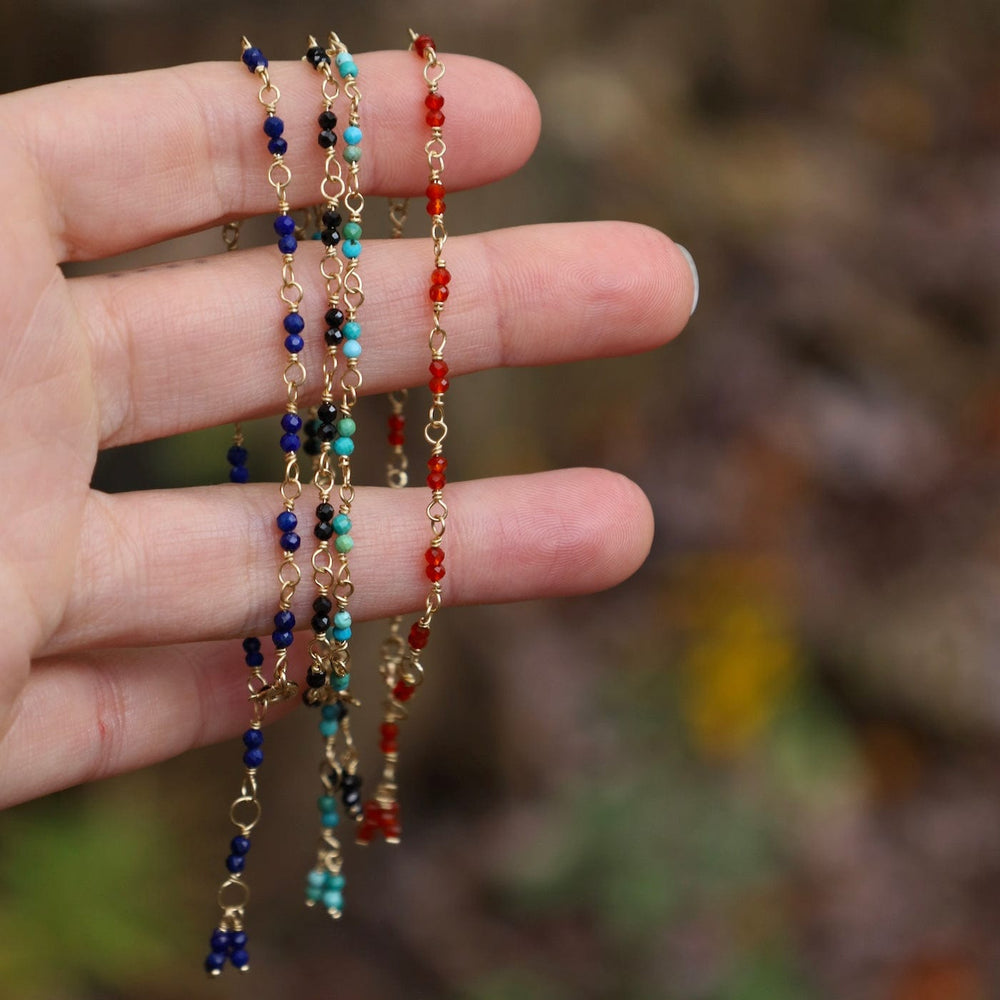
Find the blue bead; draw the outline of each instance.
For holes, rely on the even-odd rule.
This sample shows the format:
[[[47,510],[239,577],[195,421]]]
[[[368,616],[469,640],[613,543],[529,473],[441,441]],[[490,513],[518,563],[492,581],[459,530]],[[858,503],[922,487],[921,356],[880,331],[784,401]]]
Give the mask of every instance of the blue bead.
[[[240,466],[245,465],[248,457],[248,452],[246,448],[238,445],[232,445],[227,452],[227,461],[234,466]]]
[[[350,684],[350,673],[340,676],[334,675],[331,681],[331,685],[334,690],[340,692],[347,690]]]
[[[261,649],[261,642],[259,638],[251,636],[244,638],[242,643],[242,647],[246,653],[257,652]]]
[[[342,890],[345,885],[345,877],[341,874],[328,873],[325,880],[325,885],[327,889],[334,890]]]
[[[278,630],[289,631],[294,628],[296,621],[294,614],[290,611],[282,609],[274,616],[274,624]]]
[[[286,338],[284,342],[285,349],[291,354],[297,354],[301,352],[304,346],[304,340],[299,334],[289,334]]]
[[[338,826],[340,821],[339,813],[335,812],[331,812],[327,813],[323,813],[320,818],[321,826],[325,828],[334,828]]]
[[[226,858],[226,867],[228,871],[234,874],[241,873],[245,867],[245,858],[239,855],[231,854]]]
[[[289,453],[298,451],[301,445],[299,437],[294,434],[285,434],[280,439],[280,446],[282,451]]]
[[[231,840],[231,853],[235,855],[244,855],[248,853],[251,843],[249,837],[238,835]]]
[[[291,646],[294,641],[294,636],[292,632],[286,631],[276,631],[272,633],[272,641],[276,649],[285,649]]]
[[[333,638],[337,641],[348,641],[351,637],[352,633],[350,628],[332,628]]]
[[[349,259],[355,259],[361,256],[362,248],[361,242],[356,240],[347,240],[342,243],[341,250],[344,256]]]
[[[275,232],[279,236],[293,235],[295,231],[295,223],[291,216],[283,214],[276,216],[273,227]]]
[[[358,126],[350,125],[343,130],[343,141],[347,144],[352,145],[356,145],[361,142],[363,135],[362,131]]]
[[[338,702],[335,703],[323,705],[321,712],[323,718],[326,719],[339,721],[344,714],[342,705]]]
[[[343,610],[336,613],[333,619],[333,624],[338,628],[349,628],[352,624],[352,616],[348,611]]]
[[[356,359],[360,357],[362,353],[362,345],[356,339],[351,341],[345,341],[342,347],[342,352],[344,356],[350,359]]]
[[[307,885],[305,891],[305,897],[307,901],[316,902],[320,900],[323,890],[322,886]]]
[[[277,516],[276,521],[278,528],[284,532],[289,532],[294,530],[297,526],[297,516],[292,512],[287,510],[282,512]]]
[[[339,723],[334,720],[321,719],[319,726],[320,734],[325,738],[333,737],[339,730]]]
[[[297,241],[293,235],[281,236],[278,242],[278,247],[282,254],[293,254],[297,248]]]
[[[231,947],[238,950],[245,948],[247,941],[247,935],[245,931],[233,931],[230,935],[230,943]]]
[[[248,653],[245,658],[246,665],[251,668],[256,668],[262,666],[264,662],[264,658],[263,654],[259,652]]]
[[[268,150],[272,155],[283,156],[287,151],[287,141],[282,137],[278,137],[270,140],[267,146]]]
[[[205,967],[208,972],[216,972],[222,969],[226,961],[226,954],[223,952],[213,952],[205,959]]]
[[[251,72],[255,71],[258,68],[266,68],[268,65],[268,61],[259,48],[252,47],[243,51],[242,60]]]
[[[336,533],[341,535],[349,533],[352,527],[352,523],[349,517],[343,514],[339,514],[334,517],[332,524]]]
[[[317,799],[317,804],[321,813],[335,812],[337,807],[335,797],[331,795],[322,795]]]
[[[361,325],[357,322],[352,320],[347,322],[343,325],[342,331],[346,339],[351,340],[357,340],[360,336],[362,332]]]
[[[249,480],[249,470],[244,466],[239,466],[231,469],[229,475],[230,482],[241,484],[246,484]]]
[[[300,416],[296,413],[285,413],[281,420],[282,429],[290,433],[296,433],[301,429],[303,422]]]
[[[289,531],[284,533],[281,537],[280,542],[281,548],[288,552],[293,552],[297,551],[301,544],[301,540],[297,533]]]
[[[338,67],[341,77],[353,76],[357,77],[358,73],[358,69],[354,62],[345,62],[339,63]]]
[[[348,456],[353,453],[355,446],[352,438],[342,437],[337,437],[334,442],[333,448],[336,454],[342,456]]]
[[[246,766],[251,769],[259,767],[263,761],[263,751],[259,748],[247,749],[243,756],[243,761]]]
[[[324,887],[326,880],[326,872],[319,870],[311,870],[307,876],[307,885],[315,887]]]
[[[271,138],[276,138],[282,135],[284,128],[284,123],[282,119],[275,115],[270,115],[265,121],[263,125],[263,130],[266,135]]]
[[[343,906],[343,895],[339,890],[325,890],[322,896],[323,905],[329,909],[340,910]]]
[[[353,56],[347,51],[340,51],[335,57],[335,62],[338,66],[345,62],[353,62]]]
[[[248,967],[249,959],[247,951],[243,949],[232,951],[231,957],[231,961],[234,967],[241,970]]]
[[[261,747],[264,741],[264,734],[258,729],[251,728],[244,732],[242,739],[244,744],[248,749],[252,749]]]
[[[225,953],[228,949],[230,945],[230,936],[228,932],[220,928],[215,930],[212,935],[210,944],[212,952],[218,952]]]
[[[283,326],[288,333],[301,333],[304,329],[305,324],[301,315],[296,312],[291,312],[283,319]]]

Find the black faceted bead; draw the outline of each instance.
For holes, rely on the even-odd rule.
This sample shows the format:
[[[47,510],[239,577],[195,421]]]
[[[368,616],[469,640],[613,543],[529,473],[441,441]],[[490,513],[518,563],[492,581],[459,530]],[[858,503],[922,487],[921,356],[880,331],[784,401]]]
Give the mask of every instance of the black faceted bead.
[[[335,514],[335,509],[330,503],[320,503],[317,507],[315,512],[318,520],[322,522],[331,522]]]
[[[341,786],[345,792],[349,790],[356,790],[360,789],[362,782],[361,777],[356,774],[346,773],[342,775]]]
[[[328,442],[332,441],[337,435],[336,428],[331,424],[322,424],[317,435],[321,441]]]
[[[324,332],[324,338],[327,345],[331,347],[337,347],[345,340],[343,332],[341,330],[334,328],[330,328]]]
[[[311,626],[314,632],[318,634],[324,633],[330,628],[330,620],[327,616],[316,614],[311,621]]]
[[[332,524],[320,522],[314,526],[314,536],[321,541],[326,541],[330,539],[334,532]]]
[[[345,807],[349,809],[360,804],[361,794],[360,789],[344,789],[342,796],[342,800]]]
[[[326,681],[325,673],[321,670],[310,669],[307,674],[306,680],[309,687],[316,688],[323,687]]]
[[[336,421],[338,411],[336,405],[330,402],[322,402],[317,409],[317,418],[321,424],[331,424]]]
[[[337,139],[336,133],[325,129],[318,134],[318,142],[321,147],[328,149],[335,146]]]
[[[329,57],[324,49],[319,46],[309,47],[306,53],[306,59],[315,69],[325,63],[329,63]]]
[[[321,239],[324,245],[329,247],[333,247],[339,244],[341,237],[337,229],[333,228],[327,228],[321,231]]]
[[[321,219],[324,227],[331,228],[339,228],[343,222],[341,213],[332,209],[328,209],[323,212]]]
[[[338,328],[342,325],[345,319],[345,314],[339,308],[331,307],[325,314],[325,320],[328,326]]]
[[[317,120],[321,129],[326,130],[331,130],[335,128],[338,120],[336,114],[331,110],[327,109],[320,113]]]
[[[314,611],[318,614],[323,615],[328,615],[332,609],[332,603],[329,598],[321,595],[315,599],[312,606]]]

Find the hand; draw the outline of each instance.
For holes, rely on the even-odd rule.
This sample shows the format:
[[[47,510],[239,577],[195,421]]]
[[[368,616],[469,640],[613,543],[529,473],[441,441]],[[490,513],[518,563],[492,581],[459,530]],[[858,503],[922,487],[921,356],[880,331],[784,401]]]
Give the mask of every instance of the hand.
[[[236,637],[269,632],[276,599],[277,545],[271,523],[280,503],[274,483],[105,495],[89,488],[98,450],[282,410],[279,257],[272,246],[137,272],[66,280],[59,262],[98,259],[235,218],[274,212],[256,80],[234,61],[65,83],[0,97],[0,127],[9,144],[0,168],[7,197],[0,221],[0,324],[5,343],[0,370],[0,479],[4,483],[0,591],[5,626],[0,671],[0,806],[146,764],[238,732],[247,722],[246,677]],[[450,239],[449,363],[455,375],[494,366],[540,364],[636,352],[658,346],[682,328],[694,299],[693,279],[679,248],[655,231],[631,224],[598,223],[526,227]],[[447,604],[505,601],[587,592],[613,585],[635,570],[648,552],[653,529],[649,505],[636,485],[607,471],[579,469],[449,485]],[[475,59],[450,55],[446,80],[449,189],[470,188],[507,175],[530,155],[540,126],[534,97],[508,70]],[[363,261],[367,347],[362,366],[367,393],[420,383],[426,378],[426,345],[428,244],[422,240],[369,245]],[[355,619],[375,618],[422,606],[427,582],[420,571],[427,536],[426,491],[359,490],[352,562]],[[365,158],[361,178],[365,196],[418,194],[426,183],[419,63],[401,51],[360,57]],[[303,62],[271,65],[289,145],[290,195],[299,206],[316,202],[321,168],[313,134],[319,83]],[[322,351],[315,334],[325,302],[316,266],[322,247],[308,242],[296,256],[296,277],[305,286],[306,369],[317,372]],[[295,608],[306,622],[312,581],[305,572]],[[461,434],[461,395],[452,393],[452,434]],[[316,401],[318,381],[311,376],[304,401]]]

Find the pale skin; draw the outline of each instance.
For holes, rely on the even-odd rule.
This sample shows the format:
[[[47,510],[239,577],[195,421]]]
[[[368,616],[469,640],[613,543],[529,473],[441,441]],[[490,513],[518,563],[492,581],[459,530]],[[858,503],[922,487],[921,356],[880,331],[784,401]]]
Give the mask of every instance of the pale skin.
[[[270,633],[276,598],[276,483],[106,495],[89,488],[98,450],[283,410],[280,262],[275,247],[240,251],[168,268],[66,280],[60,262],[96,260],[229,220],[274,212],[256,81],[234,58],[233,62],[69,82],[0,97],[0,130],[9,139],[0,167],[6,207],[0,219],[0,332],[1,483],[0,603],[6,623],[0,663],[0,807],[145,765],[240,732],[247,722],[246,677],[237,637]],[[694,293],[691,272],[676,245],[655,230],[622,222],[531,226],[450,239],[446,254],[454,278],[446,315],[453,386],[449,421],[461,435],[460,375],[492,367],[546,364],[648,351],[671,339],[687,321]],[[500,479],[449,483],[447,604],[509,601],[599,591],[628,577],[646,557],[654,530],[649,504],[637,485],[607,470],[573,469]],[[476,187],[508,175],[528,158],[538,137],[539,111],[530,90],[507,69],[472,58],[444,54],[448,190]],[[426,378],[430,246],[422,241],[368,243],[362,262],[366,290],[364,392],[421,384]],[[359,490],[351,562],[356,622],[420,608],[426,591],[421,555],[427,540],[426,491]],[[360,55],[365,139],[360,185],[367,196],[419,194],[426,184],[420,67],[412,52]],[[322,168],[315,137],[317,75],[304,63],[272,63],[294,176],[288,195],[299,206],[315,201]],[[296,256],[296,274],[306,290],[306,367],[318,371],[324,299],[317,267],[322,246],[307,242]],[[304,634],[293,647],[291,676],[302,681]],[[293,610],[308,623],[309,582],[300,587]],[[319,389],[312,379],[304,400],[314,403]]]

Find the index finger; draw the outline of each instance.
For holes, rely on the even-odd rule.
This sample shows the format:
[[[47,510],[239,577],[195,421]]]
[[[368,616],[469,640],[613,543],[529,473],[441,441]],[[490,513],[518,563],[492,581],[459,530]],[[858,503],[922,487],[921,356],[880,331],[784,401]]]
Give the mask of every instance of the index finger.
[[[262,127],[265,114],[257,98],[260,81],[235,58],[231,64],[205,63],[139,73],[63,82],[0,97],[0,122],[6,135],[17,138],[19,148],[8,162],[18,188],[32,190],[45,209],[55,253],[59,261],[98,259],[215,224],[274,210],[274,193],[264,178],[270,160]],[[506,176],[523,164],[535,146],[539,129],[538,106],[530,90],[515,74],[498,65],[468,56],[442,55],[448,71],[440,89],[446,100],[449,187],[466,189]],[[373,53],[357,57],[363,139],[360,184],[365,195],[416,195],[427,183],[425,93],[421,61],[406,51]],[[295,208],[318,203],[323,164],[315,118],[323,108],[319,74],[305,62],[272,62],[268,72],[281,93],[277,114],[286,122],[287,162],[293,177],[287,195]]]

